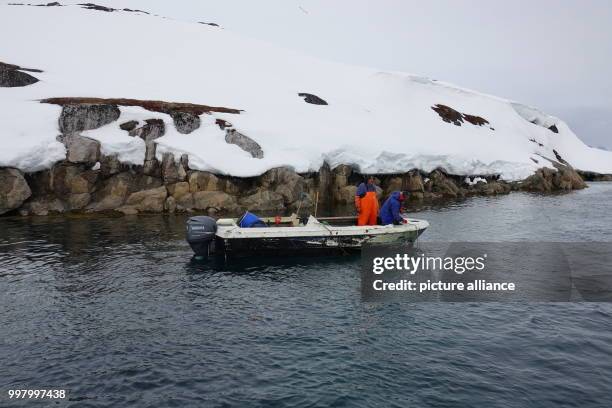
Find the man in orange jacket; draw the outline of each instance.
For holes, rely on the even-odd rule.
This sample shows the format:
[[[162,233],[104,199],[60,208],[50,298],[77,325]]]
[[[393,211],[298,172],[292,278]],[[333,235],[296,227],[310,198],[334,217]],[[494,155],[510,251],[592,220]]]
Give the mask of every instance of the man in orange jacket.
[[[369,176],[366,182],[363,182],[358,186],[355,198],[355,204],[358,214],[358,226],[371,225],[376,225],[379,211],[379,204],[376,193],[376,187],[374,183],[374,176]]]

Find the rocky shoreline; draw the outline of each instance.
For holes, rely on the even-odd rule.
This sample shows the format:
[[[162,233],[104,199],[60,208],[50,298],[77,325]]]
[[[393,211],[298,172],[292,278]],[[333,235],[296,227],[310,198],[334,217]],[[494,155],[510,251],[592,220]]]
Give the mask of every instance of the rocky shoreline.
[[[118,105],[99,103],[74,103],[70,99],[63,101],[59,124],[61,135],[57,138],[66,146],[66,160],[56,163],[51,169],[23,175],[18,169],[0,168],[0,215],[40,216],[74,212],[86,213],[115,212],[124,214],[197,212],[213,215],[223,214],[236,215],[246,210],[269,214],[306,213],[312,212],[315,206],[321,211],[353,204],[356,186],[365,176],[350,166],[342,165],[331,169],[326,163],[316,172],[298,174],[290,168],[275,168],[257,177],[242,178],[219,175],[190,169],[188,156],[175,157],[170,152],[157,156],[155,140],[164,135],[167,124],[153,113],[162,110],[171,115],[178,132],[189,133],[200,126],[199,113],[192,111],[211,107],[155,105],[151,117],[141,125],[137,122],[125,122],[117,125],[131,136],[143,139],[146,145],[145,160],[143,166],[122,164],[115,155],[103,155],[98,141],[79,135],[84,130],[94,129],[119,120],[120,112]],[[433,202],[463,197],[507,194],[514,190],[542,192],[567,191],[586,187],[583,177],[569,165],[553,161],[556,169],[542,168],[525,180],[518,182],[505,182],[492,175],[469,176],[449,174],[442,169],[426,172],[414,169],[404,173],[375,175],[384,196],[395,190],[410,191],[409,199],[418,202]],[[260,157],[263,153],[260,146],[247,136],[235,131],[225,120],[218,125],[227,132],[226,142],[235,144],[255,157]]]

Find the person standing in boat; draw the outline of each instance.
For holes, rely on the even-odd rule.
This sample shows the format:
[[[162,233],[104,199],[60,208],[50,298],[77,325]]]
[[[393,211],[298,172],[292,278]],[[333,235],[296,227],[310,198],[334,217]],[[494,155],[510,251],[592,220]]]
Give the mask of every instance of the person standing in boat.
[[[358,186],[355,198],[355,204],[358,215],[358,226],[373,225],[377,225],[377,221],[379,210],[379,204],[376,192],[375,180],[373,176],[369,176],[366,181],[363,182]]]
[[[389,224],[397,225],[403,223],[404,219],[400,215],[402,203],[405,199],[404,193],[399,191],[394,191],[390,196],[385,202],[382,207],[380,212],[381,222],[382,225],[391,225]]]

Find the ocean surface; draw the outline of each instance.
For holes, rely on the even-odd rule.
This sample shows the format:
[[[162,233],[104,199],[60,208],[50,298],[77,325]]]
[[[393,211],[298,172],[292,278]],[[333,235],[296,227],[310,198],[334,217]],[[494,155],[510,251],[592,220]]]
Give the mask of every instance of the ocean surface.
[[[266,259],[255,262],[214,266],[191,261],[192,252],[184,240],[184,216],[99,217],[1,218],[0,226],[0,406],[151,407],[612,407],[612,303],[364,303],[360,297],[360,257],[309,259]],[[612,183],[593,183],[587,190],[551,196],[521,193],[491,198],[475,198],[438,207],[423,207],[414,217],[427,219],[432,225],[421,239],[435,241],[612,241]],[[67,389],[68,399],[56,402],[8,400],[8,389]]]

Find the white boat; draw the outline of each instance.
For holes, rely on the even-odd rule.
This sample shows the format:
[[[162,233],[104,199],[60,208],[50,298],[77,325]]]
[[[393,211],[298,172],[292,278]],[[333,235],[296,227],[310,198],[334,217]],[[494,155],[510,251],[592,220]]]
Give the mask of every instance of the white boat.
[[[232,258],[262,255],[267,256],[319,255],[352,253],[360,251],[364,244],[384,244],[414,242],[429,226],[428,221],[409,218],[406,214],[401,214],[404,222],[397,225],[356,226],[356,217],[332,217],[316,218],[312,216],[300,221],[298,216],[266,218],[261,219],[266,227],[244,228],[239,226],[239,219],[225,218],[217,220],[203,216],[191,217],[187,223],[187,240],[197,257],[208,257],[214,254]]]

